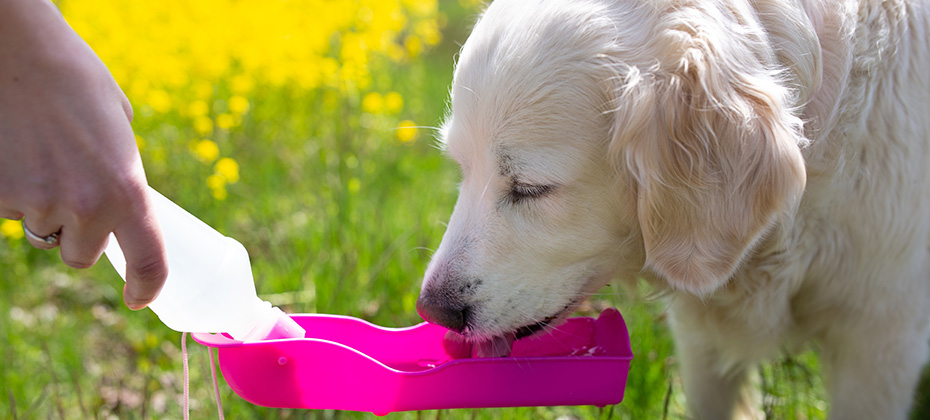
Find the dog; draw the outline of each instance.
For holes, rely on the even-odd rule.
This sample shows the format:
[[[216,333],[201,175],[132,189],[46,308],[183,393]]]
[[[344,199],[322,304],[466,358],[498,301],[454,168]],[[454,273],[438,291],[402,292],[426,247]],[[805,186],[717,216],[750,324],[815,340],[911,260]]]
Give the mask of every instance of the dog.
[[[930,30],[930,1],[864,0],[498,0],[486,7],[457,58],[449,110],[440,135],[441,148],[462,168],[460,192],[444,236],[425,273],[417,308],[421,316],[483,345],[479,356],[505,356],[513,340],[558,326],[589,295],[614,279],[649,282],[669,298],[669,316],[689,410],[699,419],[753,418],[761,413],[746,380],[753,364],[809,342],[816,342],[824,368],[833,419],[906,419],[921,368],[930,353]]]

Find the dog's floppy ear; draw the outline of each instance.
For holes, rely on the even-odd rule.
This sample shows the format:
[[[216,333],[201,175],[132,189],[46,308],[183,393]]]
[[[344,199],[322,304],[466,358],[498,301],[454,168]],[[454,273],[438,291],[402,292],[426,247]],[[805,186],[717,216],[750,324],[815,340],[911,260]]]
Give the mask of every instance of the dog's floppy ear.
[[[630,174],[637,201],[636,208],[645,246],[647,267],[664,277],[673,288],[701,295],[712,292],[726,282],[755,243],[768,231],[778,216],[795,209],[805,185],[806,175],[800,148],[805,142],[800,119],[791,113],[790,92],[770,65],[763,64],[747,45],[729,45],[733,40],[712,40],[694,33],[682,38],[678,33],[680,44],[669,65],[658,64],[642,71],[635,66],[625,66],[620,70],[614,104],[615,120],[610,148],[618,169]]]

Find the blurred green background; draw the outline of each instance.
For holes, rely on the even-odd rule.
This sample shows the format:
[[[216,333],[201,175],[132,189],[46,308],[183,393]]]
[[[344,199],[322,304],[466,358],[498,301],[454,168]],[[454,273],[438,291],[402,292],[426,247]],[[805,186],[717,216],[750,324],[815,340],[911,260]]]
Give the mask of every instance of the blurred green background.
[[[248,247],[259,296],[288,311],[353,315],[386,326],[406,326],[421,322],[414,308],[421,278],[432,251],[439,243],[456,197],[458,170],[435,146],[435,131],[445,111],[454,58],[482,7],[474,1],[367,0],[122,2],[109,0],[57,1],[65,17],[103,59],[134,105],[134,125],[150,184],[190,212]],[[77,271],[63,266],[56,252],[40,252],[28,246],[18,222],[0,220],[0,418],[128,418],[182,418],[180,334],[164,327],[150,310],[131,312],[122,304],[120,279],[104,259],[92,269]],[[590,316],[608,305],[620,308],[629,324],[635,356],[624,402],[616,407],[567,407],[432,411],[390,414],[388,418],[576,419],[685,419],[684,401],[662,302],[648,299],[649,289],[633,293],[608,287],[579,312]],[[823,419],[827,409],[816,356],[808,352],[765,365],[757,371],[768,418]],[[369,418],[369,413],[273,409],[253,406],[238,397],[220,380],[226,418]],[[191,418],[216,417],[207,349],[190,340]]]

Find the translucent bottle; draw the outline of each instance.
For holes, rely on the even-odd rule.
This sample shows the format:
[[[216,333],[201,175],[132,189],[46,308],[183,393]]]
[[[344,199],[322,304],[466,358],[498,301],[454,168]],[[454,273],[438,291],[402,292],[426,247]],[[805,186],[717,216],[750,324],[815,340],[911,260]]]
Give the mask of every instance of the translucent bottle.
[[[282,338],[303,338],[306,331],[282,311],[257,296],[247,251],[239,242],[216,231],[150,187],[149,194],[162,230],[167,256],[169,273],[163,288],[157,298],[149,306],[166,326],[176,331],[197,332],[226,332],[236,340],[249,341]],[[124,255],[112,233],[105,253],[113,266],[125,280],[126,263]]]

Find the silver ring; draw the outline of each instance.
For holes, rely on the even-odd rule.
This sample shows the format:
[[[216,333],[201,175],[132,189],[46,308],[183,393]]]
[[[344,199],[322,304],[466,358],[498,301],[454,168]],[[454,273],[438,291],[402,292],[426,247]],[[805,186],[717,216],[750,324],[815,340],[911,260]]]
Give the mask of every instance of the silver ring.
[[[22,225],[25,235],[29,238],[36,241],[43,242],[50,245],[54,245],[58,244],[61,231],[60,229],[56,232],[52,233],[47,236],[41,236],[36,234],[29,229],[24,222]]]

